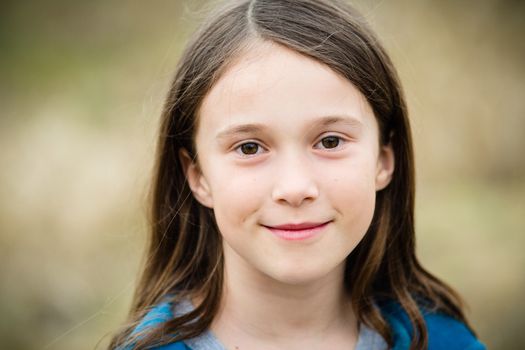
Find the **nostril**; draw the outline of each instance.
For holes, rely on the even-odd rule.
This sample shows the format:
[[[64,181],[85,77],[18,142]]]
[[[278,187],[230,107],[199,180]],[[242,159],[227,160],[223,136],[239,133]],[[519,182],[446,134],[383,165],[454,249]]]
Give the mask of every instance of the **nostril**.
[[[313,202],[316,198],[316,196],[312,196],[292,195],[288,194],[288,195],[277,196],[277,198],[274,198],[275,201],[282,204],[287,204],[294,207],[298,207],[304,204]]]

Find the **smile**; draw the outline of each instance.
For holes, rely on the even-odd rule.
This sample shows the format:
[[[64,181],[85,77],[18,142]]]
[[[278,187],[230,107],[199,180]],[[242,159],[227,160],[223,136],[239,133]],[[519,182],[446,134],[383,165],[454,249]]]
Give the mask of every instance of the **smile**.
[[[319,235],[324,229],[331,221],[323,223],[315,223],[293,224],[282,225],[273,227],[265,226],[272,233],[276,236],[282,239],[291,241],[306,240],[315,236]]]

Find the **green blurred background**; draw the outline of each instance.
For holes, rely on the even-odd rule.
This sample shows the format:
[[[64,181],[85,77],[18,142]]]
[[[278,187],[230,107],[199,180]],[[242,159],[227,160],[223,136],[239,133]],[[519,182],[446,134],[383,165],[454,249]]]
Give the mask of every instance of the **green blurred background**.
[[[102,349],[108,344],[108,335],[122,323],[127,312],[147,230],[145,197],[149,182],[159,110],[185,40],[202,18],[201,1],[126,1],[4,0],[0,5],[0,185],[0,346],[4,349]],[[418,254],[426,267],[455,287],[470,304],[468,314],[481,338],[492,349],[525,349],[524,263],[525,193],[525,64],[525,3],[518,1],[474,1],[362,0],[355,3],[377,31],[398,68],[408,97],[415,140],[418,178],[417,209]]]

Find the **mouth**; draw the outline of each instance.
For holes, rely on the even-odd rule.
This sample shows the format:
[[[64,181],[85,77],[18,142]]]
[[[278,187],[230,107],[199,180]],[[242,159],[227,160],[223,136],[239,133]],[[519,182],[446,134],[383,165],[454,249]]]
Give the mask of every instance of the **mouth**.
[[[306,240],[312,238],[321,234],[331,221],[321,223],[310,223],[288,224],[276,226],[264,226],[272,233],[276,236],[282,239],[292,241],[302,240]]]

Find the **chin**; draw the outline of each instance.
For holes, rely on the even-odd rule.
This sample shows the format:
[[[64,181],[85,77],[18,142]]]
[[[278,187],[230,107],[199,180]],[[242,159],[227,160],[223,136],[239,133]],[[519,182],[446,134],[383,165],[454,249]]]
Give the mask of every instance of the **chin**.
[[[300,267],[297,265],[293,265],[288,268],[281,266],[272,270],[268,275],[269,277],[278,282],[285,284],[298,286],[303,285],[309,284],[320,280],[327,277],[331,269],[327,267],[314,266]]]

